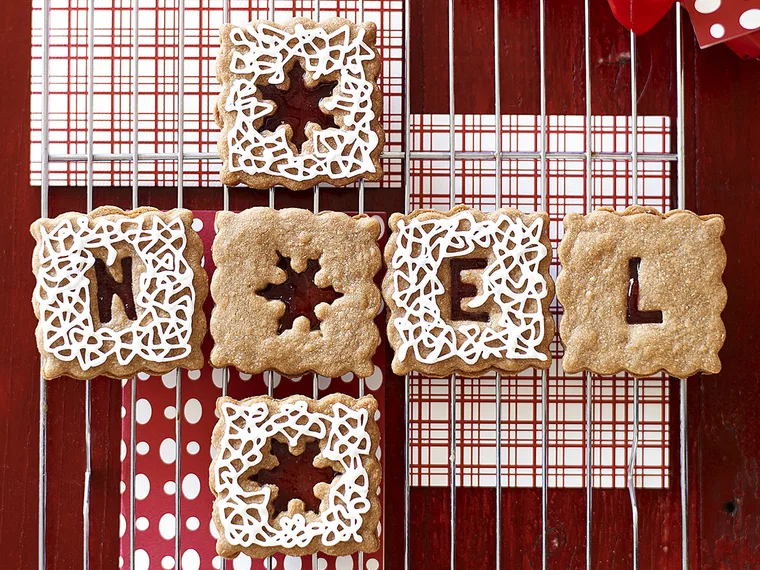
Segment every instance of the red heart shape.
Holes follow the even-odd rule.
[[[638,35],[646,33],[671,9],[676,0],[607,0],[615,18],[624,26]]]

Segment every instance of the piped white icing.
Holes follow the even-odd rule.
[[[327,176],[334,180],[375,172],[375,166],[371,155],[380,142],[371,125],[375,117],[372,107],[373,83],[366,79],[364,63],[377,57],[375,51],[364,42],[364,29],[359,26],[355,39],[350,39],[350,27],[345,24],[331,34],[320,28],[307,29],[297,23],[294,35],[263,23],[230,30],[230,40],[238,48],[233,52],[229,70],[232,74],[245,77],[235,77],[224,106],[226,111],[235,113],[234,124],[227,133],[229,152],[228,168],[230,172],[242,171],[248,174],[267,174],[297,181],[309,180],[319,176]],[[286,77],[285,66],[294,58],[298,58],[304,70],[311,73],[315,81],[339,70],[338,85],[331,96],[321,102],[328,111],[338,111],[343,117],[344,128],[314,128],[311,135],[312,153],[295,154],[287,142],[284,124],[277,128],[274,133],[260,133],[254,127],[255,121],[272,113],[275,104],[268,100],[258,101],[256,83],[263,75],[269,84],[281,84]]]
[[[517,359],[535,359],[546,361],[548,356],[538,349],[544,339],[545,329],[542,303],[546,293],[546,282],[539,270],[540,262],[547,256],[547,249],[540,241],[544,221],[538,217],[528,228],[520,217],[514,219],[502,214],[496,221],[488,220],[477,222],[469,211],[451,217],[423,220],[415,218],[408,222],[401,220],[398,225],[397,246],[392,259],[394,287],[393,300],[403,314],[392,322],[403,340],[396,354],[402,362],[411,348],[417,361],[427,364],[437,363],[456,356],[469,365],[490,357]],[[490,248],[495,258],[481,273],[483,293],[470,300],[467,307],[475,309],[490,301],[496,304],[500,310],[497,328],[473,323],[456,325],[444,320],[437,299],[446,292],[438,276],[439,269],[444,260],[469,254],[477,248]],[[457,331],[464,339],[459,341]]]
[[[165,222],[157,215],[111,220],[106,217],[91,219],[84,214],[74,219],[64,218],[50,231],[40,226],[39,266],[35,296],[39,307],[42,336],[45,351],[61,361],[77,361],[82,370],[98,367],[113,355],[120,365],[126,365],[138,356],[150,362],[167,362],[182,359],[192,352],[190,342],[195,305],[194,272],[184,257],[187,240],[184,224],[179,217]],[[111,266],[117,259],[117,243],[127,243],[145,268],[139,275],[138,291],[134,298],[138,318],[127,327],[117,331],[104,324],[96,329],[91,311],[90,282],[86,274],[95,263],[94,248],[106,249],[106,265]]]
[[[349,541],[363,542],[360,533],[364,515],[370,508],[368,474],[362,462],[362,456],[369,456],[371,449],[371,439],[367,431],[368,413],[366,409],[353,410],[340,403],[333,403],[331,415],[308,411],[307,401],[282,404],[281,411],[270,416],[266,402],[259,402],[248,405],[226,402],[221,405],[224,432],[213,468],[213,486],[218,497],[216,503],[225,539],[229,544],[246,547],[254,545],[285,548],[306,547],[316,537],[326,546]],[[262,450],[268,439],[278,435],[285,436],[290,447],[296,447],[302,436],[327,441],[320,454],[325,458],[338,463],[339,478],[330,486],[327,508],[322,511],[316,521],[308,522],[302,514],[279,516],[279,529],[271,524],[267,508],[271,498],[271,489],[265,485],[253,491],[245,491],[240,484],[241,478],[264,459]]]

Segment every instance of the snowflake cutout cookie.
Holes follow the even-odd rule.
[[[213,520],[218,532],[217,553],[224,558],[233,558],[242,553],[255,558],[261,558],[277,553],[293,556],[301,556],[320,552],[335,556],[344,556],[358,551],[373,552],[379,548],[378,527],[381,511],[378,495],[382,472],[377,456],[380,434],[376,421],[377,402],[371,395],[356,399],[339,393],[317,400],[296,395],[280,401],[263,395],[239,401],[226,397],[218,398],[216,407],[219,419],[212,436],[214,459],[210,468],[210,486],[214,495]],[[313,460],[314,468],[331,468],[335,474],[330,482],[319,482],[311,490],[319,501],[318,512],[306,510],[304,500],[294,496],[287,504],[287,510],[276,512],[274,505],[280,491],[277,485],[258,482],[261,473],[279,466],[278,458],[272,453],[273,441],[287,445],[291,454],[299,457],[311,442],[318,443],[319,453]]]
[[[365,215],[351,217],[343,213],[326,211],[316,214],[304,209],[251,208],[240,213],[218,212],[216,217],[217,235],[212,249],[216,267],[210,288],[215,302],[210,325],[214,346],[211,353],[211,364],[216,367],[232,366],[251,375],[273,369],[285,376],[296,377],[311,371],[332,379],[350,372],[368,378],[374,371],[373,357],[380,341],[380,335],[374,320],[381,308],[381,294],[374,280],[383,263],[378,241],[381,229],[379,220]]]
[[[662,371],[678,378],[686,378],[699,372],[718,373],[721,367],[719,353],[727,334],[720,315],[728,299],[722,276],[726,263],[726,253],[721,241],[725,226],[721,215],[700,215],[684,210],[674,210],[663,214],[652,208],[633,206],[620,213],[603,207],[587,215],[570,214],[565,217],[565,234],[558,251],[562,269],[557,280],[557,296],[565,311],[559,325],[564,348],[563,367],[569,373],[584,371],[605,375],[627,372],[635,376],[648,376]]]
[[[163,374],[177,368],[200,369],[204,361],[200,346],[206,331],[206,320],[202,309],[208,290],[207,274],[201,266],[204,245],[192,228],[193,215],[190,211],[178,209],[163,213],[153,208],[142,208],[126,212],[114,207],[101,207],[88,214],[68,213],[53,219],[39,219],[32,225],[31,232],[37,241],[33,257],[33,270],[37,281],[32,302],[39,321],[36,331],[38,347],[43,357],[42,375],[49,379],[64,375],[87,380],[100,375],[124,379],[140,372]]]
[[[444,377],[456,372],[472,378],[493,371],[512,373],[532,367],[548,368],[551,361],[549,346],[554,334],[554,324],[548,308],[555,292],[550,274],[551,246],[548,235],[548,217],[546,213],[524,214],[517,210],[501,209],[487,214],[461,205],[449,211],[418,210],[409,215],[394,214],[389,221],[393,233],[384,251],[388,272],[383,283],[383,293],[390,312],[387,330],[389,341],[395,351],[393,370],[397,375],[415,371],[431,377]]]
[[[384,142],[384,133],[379,120],[382,113],[382,95],[376,82],[381,68],[379,53],[375,47],[376,27],[374,23],[354,24],[345,19],[335,18],[319,23],[303,18],[295,18],[281,24],[268,21],[254,21],[244,27],[228,24],[221,28],[221,48],[217,61],[217,78],[223,88],[215,110],[216,121],[222,130],[218,145],[223,164],[220,179],[227,185],[244,184],[252,188],[265,189],[280,184],[292,190],[303,190],[322,182],[342,186],[360,179],[377,180],[383,176],[379,160]],[[308,94],[328,84],[333,86],[317,105],[307,103]],[[278,117],[284,106],[289,108],[281,120],[272,125],[272,117]],[[294,83],[305,88],[293,93]],[[296,144],[299,135],[305,140],[301,145]]]

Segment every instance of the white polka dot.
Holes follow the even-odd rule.
[[[121,418],[125,418],[126,416],[126,409],[123,405],[121,408]]]
[[[135,551],[134,561],[135,560],[135,570],[149,570],[150,566],[150,559],[148,554],[144,549],[139,549]]]
[[[381,415],[381,413],[379,409],[375,411],[374,417],[375,421],[378,421],[380,419]]]
[[[379,461],[381,458],[381,450],[379,446],[376,451],[376,457]]]
[[[281,375],[275,372],[271,372],[271,381],[273,389],[279,386],[281,379]],[[263,376],[263,381],[267,388],[269,387],[269,383],[270,373],[265,373]]]
[[[166,388],[173,389],[176,387],[176,372],[170,372],[163,375],[162,378],[162,382]]]
[[[137,376],[139,379],[144,381],[149,379],[150,377],[149,373],[141,372],[137,374]]]
[[[212,372],[212,380],[215,386],[221,389],[223,385],[224,370],[220,368],[215,368]]]
[[[219,537],[218,528],[217,530],[216,524],[215,524],[213,519],[211,519],[209,525],[209,530],[211,535],[214,539],[218,539]]]
[[[353,373],[349,372],[349,373],[343,375],[341,378],[343,382],[350,382],[353,378],[354,377]]]
[[[366,561],[366,566],[367,570],[378,570],[379,568],[379,564],[378,560],[374,559],[370,559]]]
[[[161,458],[164,463],[169,464],[173,463],[176,458],[176,450],[175,441],[170,438],[165,438],[160,445],[159,453]]]
[[[353,570],[353,560],[351,556],[340,556],[335,559],[335,570]]]
[[[149,527],[149,520],[145,517],[138,517],[135,522],[135,526],[137,530],[144,531],[148,529]]]
[[[176,417],[176,408],[173,406],[167,406],[164,410],[164,415],[167,419],[174,420]]]
[[[192,229],[197,232],[201,231],[203,227],[203,222],[202,220],[198,218],[194,218],[191,225]]]
[[[245,555],[241,555],[234,559],[233,564],[233,570],[251,570],[251,559]]]
[[[327,560],[323,558],[318,558],[318,562],[317,567],[318,570],[326,570],[327,566]]]
[[[176,483],[173,481],[167,481],[164,485],[164,492],[168,495],[174,495],[175,493],[176,487]]]
[[[120,537],[124,536],[126,532],[126,520],[123,514],[120,514],[120,527],[119,533]]]
[[[331,382],[331,378],[326,377],[322,376],[319,376],[318,382],[318,386],[320,390],[327,390],[329,387]]]
[[[302,562],[300,557],[286,556],[284,559],[284,570],[302,570]]]
[[[122,568],[124,563],[124,560],[122,556],[119,556],[119,567]]]
[[[182,484],[182,492],[185,497],[193,501],[199,495],[200,491],[200,481],[196,474],[189,474],[184,477]]]
[[[746,11],[740,16],[739,21],[740,25],[745,29],[752,30],[760,28],[760,9],[755,8]]]
[[[183,554],[181,560],[181,566],[182,570],[199,570],[200,566],[200,559],[199,555],[196,550],[192,549],[187,549]]]
[[[121,462],[124,462],[125,459],[127,454],[127,449],[126,444],[124,440],[121,440],[121,444],[120,451]]]
[[[174,558],[171,556],[164,556],[161,562],[161,565],[164,570],[171,570],[175,565]]]
[[[187,444],[187,452],[192,455],[194,455],[198,454],[200,450],[200,446],[198,442],[192,441]]]
[[[277,568],[278,562],[278,560],[277,559],[273,557],[270,561],[270,568],[273,569]]]
[[[175,518],[174,514],[170,513],[166,513],[161,516],[159,523],[159,532],[162,537],[167,540],[173,539],[175,536]]]
[[[200,265],[205,268],[205,255],[201,257]]]
[[[216,448],[212,445],[210,448],[210,456],[212,460],[216,458],[218,452]]]
[[[190,398],[186,403],[184,409],[184,414],[185,418],[189,423],[194,424],[198,423],[202,416],[202,406],[199,400],[195,398]]]
[[[719,8],[721,4],[721,0],[696,0],[694,4],[695,9],[699,12],[703,14],[709,14],[715,12]]]
[[[372,218],[378,221],[380,225],[381,230],[380,232],[380,236],[382,236],[385,232],[385,223],[381,216],[377,215],[373,215]]]
[[[384,300],[381,299],[380,305],[377,313],[375,314],[378,315],[382,314],[385,310],[385,304]],[[382,335],[380,341],[381,343],[382,341]]]
[[[725,27],[720,24],[713,24],[710,29],[710,33],[714,38],[718,39],[722,38],[725,34]]]
[[[383,378],[381,369],[376,365],[373,372],[370,376],[365,379],[365,383],[368,388],[373,391],[377,390],[381,387]]]
[[[222,561],[221,557],[217,556],[215,556],[212,560],[212,567],[217,570],[221,569],[221,561]]]
[[[239,376],[242,381],[248,381],[251,379],[252,375],[248,373],[242,372],[241,373],[240,371]]]
[[[121,481],[120,484],[120,493],[123,494],[126,490],[126,485],[124,481]]]
[[[186,520],[186,525],[189,530],[194,531],[198,529],[200,525],[199,519],[195,517],[191,517]]]
[[[148,495],[150,491],[150,482],[147,476],[143,474],[137,474],[135,478],[135,498],[139,500],[145,499]]]
[[[152,408],[150,402],[146,399],[142,398],[136,402],[136,422],[143,425],[147,423],[150,419],[152,415]]]
[[[382,532],[382,526],[380,522],[378,522],[377,529],[377,533],[378,537],[381,536]],[[378,486],[378,495],[380,490],[380,489]]]
[[[303,378],[300,376],[292,378],[290,380],[295,383],[297,383]]]
[[[143,441],[138,443],[137,442],[136,449],[137,453],[141,455],[145,455],[150,451],[150,447],[148,443]]]

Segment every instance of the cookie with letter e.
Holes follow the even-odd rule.
[[[233,366],[246,373],[257,374],[270,369],[293,378],[311,371],[327,377],[339,377],[351,371],[361,377],[370,376],[374,370],[372,359],[380,339],[374,320],[381,307],[381,295],[373,279],[381,266],[381,254],[377,241],[381,230],[380,221],[365,215],[350,217],[344,213],[324,211],[318,214],[302,209],[253,208],[240,213],[218,212],[216,218],[217,234],[213,246],[215,269],[210,290],[215,303],[210,324],[214,344],[210,360],[215,367]]]
[[[552,361],[549,346],[554,334],[554,325],[550,310],[555,288],[549,272],[552,251],[548,233],[548,215],[544,213],[525,214],[514,209],[501,209],[487,213],[461,205],[448,212],[418,210],[408,215],[394,214],[390,219],[392,234],[386,246],[385,255],[388,271],[383,283],[383,292],[389,311],[387,330],[389,341],[395,352],[392,367],[396,375],[416,371],[430,377],[443,377],[455,373],[477,378],[490,372],[514,373],[532,367],[547,369]]]
[[[720,316],[728,296],[721,278],[726,264],[726,253],[721,241],[725,223],[720,215],[698,215],[690,211],[676,210],[663,214],[652,208],[633,206],[620,213],[604,207],[587,215],[569,214],[565,219],[565,235],[558,250],[562,268],[557,281],[557,296],[565,311],[559,326],[564,349],[563,367],[568,372],[588,371],[607,375],[625,371],[635,376],[647,376],[661,371],[679,378],[686,378],[699,372],[718,373],[721,367],[718,354],[725,339],[725,328]]]
[[[141,208],[130,211],[108,206],[99,208],[88,214],[74,212],[63,214],[54,219],[39,219],[30,228],[37,243],[33,257],[33,270],[37,281],[32,302],[39,321],[36,331],[38,347],[43,358],[42,374],[47,380],[64,375],[84,380],[102,375],[125,379],[139,372],[160,375],[177,368],[200,369],[204,361],[201,344],[206,332],[206,320],[202,308],[208,292],[207,274],[201,265],[204,244],[192,228],[193,214],[180,208],[163,213],[153,208]]]
[[[342,186],[360,179],[379,180],[383,174],[380,159],[385,137],[380,121],[383,101],[377,80],[381,67],[380,56],[375,46],[377,29],[374,23],[355,24],[345,19],[333,18],[319,23],[303,18],[295,18],[282,23],[260,20],[241,26],[226,23],[220,30],[221,47],[217,61],[217,77],[222,89],[215,111],[215,119],[221,130],[218,146],[222,162],[221,181],[229,185],[243,184],[261,190],[280,184],[292,190],[305,190],[320,182]]]
[[[218,399],[216,408],[219,419],[212,436],[214,459],[210,468],[210,486],[214,495],[213,520],[218,532],[217,553],[224,558],[233,558],[242,553],[255,558],[262,558],[277,553],[293,556],[302,556],[321,552],[333,556],[346,556],[358,551],[373,552],[379,548],[378,526],[382,510],[378,495],[382,472],[377,456],[380,434],[375,418],[378,403],[371,395],[356,399],[342,394],[334,394],[318,400],[295,395],[281,401],[261,396],[239,401],[224,397]]]

